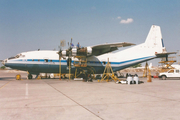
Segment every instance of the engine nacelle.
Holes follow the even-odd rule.
[[[71,51],[67,50],[64,50],[61,52],[62,56],[70,56],[68,55],[72,56],[70,55],[75,56],[88,56],[92,54],[92,48],[90,47],[86,47],[84,48],[72,48],[72,50]],[[72,53],[71,55],[69,54]]]
[[[69,56],[69,51],[65,50],[64,50],[60,53],[62,53],[62,56]]]
[[[91,55],[92,53],[92,48],[91,47],[87,47],[87,56]]]
[[[77,56],[77,48],[72,48],[72,56]]]
[[[92,54],[92,48],[91,47],[87,47],[85,48],[79,48],[77,51],[77,55],[80,56],[88,56]]]

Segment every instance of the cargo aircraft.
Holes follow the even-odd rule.
[[[109,62],[114,72],[117,71],[124,69],[133,65],[154,59],[155,58],[168,56],[166,55],[171,54],[173,53],[167,53],[166,49],[163,42],[160,26],[152,25],[150,29],[149,33],[144,43],[137,45],[133,44],[133,43],[124,42],[114,43],[108,43],[104,44],[85,47],[84,48],[70,47],[70,49],[66,50],[55,51],[49,50],[43,50],[23,52],[13,57],[6,59],[2,62],[6,67],[10,67],[10,68],[24,71],[28,71],[28,78],[32,80],[32,74],[38,75],[41,73],[59,73],[59,72],[61,68],[61,73],[69,73],[69,65],[71,68],[71,73],[74,74],[77,68],[76,63],[78,63],[79,67],[83,68],[84,69],[93,68],[96,74],[102,74],[109,59]],[[123,47],[130,46],[132,45],[136,45],[131,47],[121,51],[113,52],[114,51],[118,50],[119,47]],[[86,60],[86,64],[80,62],[82,58],[83,60],[83,57],[77,57],[80,56],[84,56]],[[86,66],[84,68],[83,64]]]

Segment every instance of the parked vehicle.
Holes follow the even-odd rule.
[[[171,69],[167,72],[164,72],[159,74],[159,78],[163,78],[161,79],[166,80],[168,78],[176,78],[180,79],[180,69]]]

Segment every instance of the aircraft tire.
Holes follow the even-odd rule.
[[[32,74],[28,74],[28,78],[29,80],[32,79]]]
[[[51,73],[49,77],[51,78],[49,79],[54,79],[55,77],[53,73],[52,74]]]

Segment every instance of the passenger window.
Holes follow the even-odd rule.
[[[174,70],[171,70],[167,73],[174,73]]]
[[[48,62],[48,59],[45,59],[45,62]]]

